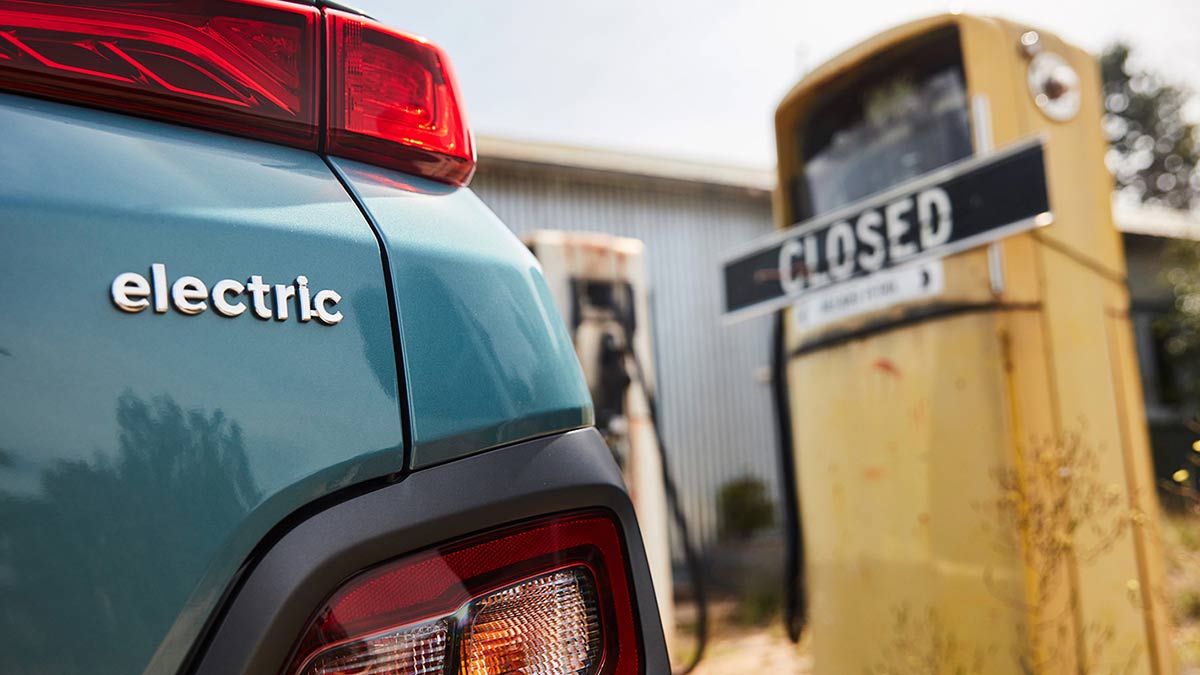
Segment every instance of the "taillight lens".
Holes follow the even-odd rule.
[[[79,102],[314,149],[318,147],[316,116],[317,50],[319,11],[312,7],[269,0],[195,0],[165,3],[121,1],[70,5],[8,0],[0,5],[0,83],[4,89]]]
[[[491,673],[586,673],[599,671],[601,652],[600,647],[601,629],[595,585],[585,567],[573,567],[524,581],[485,596],[472,604],[462,635],[460,657],[462,674],[481,675]]]
[[[0,89],[57,99],[216,130],[333,154],[464,186],[475,169],[474,149],[449,61],[440,50],[422,39],[396,32],[354,14],[277,0],[94,0],[73,4],[25,0],[0,1]],[[326,125],[318,123],[321,111],[326,112]]]
[[[460,185],[468,183],[475,166],[474,151],[450,63],[441,50],[423,39],[394,31],[362,17],[326,9],[329,50],[329,128],[327,150],[330,154],[349,156],[383,166],[399,169]]]
[[[462,675],[537,674],[542,675],[633,675],[638,672],[639,651],[621,540],[615,523],[606,515],[582,513],[518,526],[417,554],[360,574],[339,588],[314,616],[299,644],[285,675],[414,675],[455,673]]]

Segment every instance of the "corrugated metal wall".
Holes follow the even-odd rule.
[[[471,187],[518,235],[538,228],[599,232],[637,238],[646,244],[662,428],[690,521],[705,545],[711,543],[717,532],[716,493],[724,482],[750,473],[766,481],[773,499],[778,500],[775,425],[767,379],[772,319],[762,318],[727,326],[720,322],[720,259],[723,253],[772,229],[770,200],[764,193],[625,176],[596,176],[569,169],[482,162]]]

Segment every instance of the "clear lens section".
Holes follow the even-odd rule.
[[[583,568],[576,567],[529,580],[488,595],[474,603],[463,635],[461,675],[531,674],[544,675],[580,675],[596,672],[600,653],[600,628],[595,591],[589,575]]]
[[[432,675],[444,673],[450,632],[448,619],[438,620],[388,631],[334,647],[321,653],[309,662],[301,672],[305,675]]]
[[[457,631],[462,675],[591,675],[597,672],[601,653],[601,628],[594,582],[586,568],[579,566],[530,579],[487,595],[468,604],[463,611],[447,617],[377,633],[364,638],[335,645],[317,654],[299,671],[304,675],[432,675],[446,673],[449,647]]]

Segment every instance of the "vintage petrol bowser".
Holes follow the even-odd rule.
[[[597,424],[621,467],[641,527],[664,631],[669,643],[674,632],[673,584],[669,532],[670,515],[660,449],[649,402],[655,390],[650,319],[642,241],[603,234],[540,230],[525,236],[524,241],[540,262],[550,292],[568,327],[593,399]]]
[[[1047,33],[995,19],[948,14],[912,23],[874,37],[815,70],[787,95],[776,113],[779,179],[776,197],[777,233],[731,254],[723,269],[728,318],[778,311],[791,475],[803,536],[804,580],[816,673],[1173,673],[1165,620],[1156,502],[1128,308],[1123,251],[1110,211],[1098,68],[1092,56]]]

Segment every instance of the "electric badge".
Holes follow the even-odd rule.
[[[137,313],[152,307],[155,313],[166,313],[172,306],[182,314],[193,315],[205,312],[211,306],[221,316],[237,317],[249,310],[260,320],[286,321],[291,317],[290,308],[294,299],[297,318],[300,322],[316,321],[331,326],[341,322],[344,314],[335,308],[342,298],[335,290],[310,290],[307,277],[298,275],[292,284],[265,284],[261,275],[251,275],[245,283],[232,279],[221,279],[209,287],[196,276],[181,276],[169,285],[165,264],[155,263],[150,266],[150,280],[140,273],[128,272],[118,275],[111,284],[111,299],[118,308],[129,313]]]

